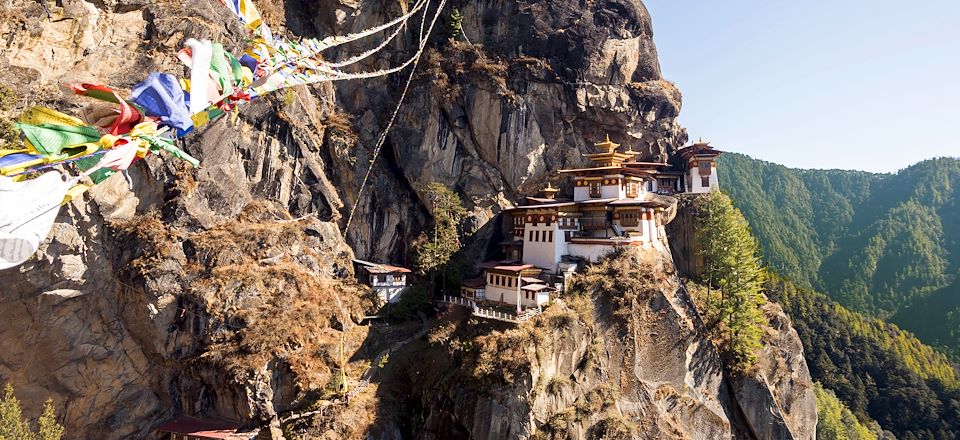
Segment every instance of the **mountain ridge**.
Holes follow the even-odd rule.
[[[960,158],[946,157],[925,160],[890,175],[858,171],[795,169],[733,153],[721,156],[719,170],[724,188],[747,217],[760,241],[766,260],[773,269],[803,287],[822,291],[848,308],[886,319],[914,332],[929,344],[942,348],[957,357],[960,337],[948,327],[960,313],[960,303],[950,294],[960,274]]]

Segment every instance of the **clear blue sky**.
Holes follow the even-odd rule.
[[[679,118],[693,139],[703,137],[717,147],[793,167],[858,169],[872,171],[895,171],[929,157],[960,155],[960,0],[833,0],[795,1],[773,0],[645,0],[653,21],[654,35],[665,79],[675,82],[683,94],[683,109]]]

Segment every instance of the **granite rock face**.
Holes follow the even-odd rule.
[[[395,371],[380,384],[380,394],[402,401],[402,409],[418,408],[406,417],[383,417],[372,428],[373,439],[399,438],[395,433],[409,430],[403,438],[430,439],[459,438],[484,439],[579,439],[602,438],[641,439],[814,439],[817,416],[809,378],[795,331],[791,333],[780,308],[772,304],[767,311],[772,326],[758,371],[743,377],[729,374],[711,340],[705,334],[700,314],[677,275],[668,256],[655,249],[638,252],[637,260],[625,264],[639,264],[643,269],[639,294],[616,298],[595,285],[548,309],[545,314],[517,328],[464,316],[463,309],[453,305],[423,344],[396,361]]]
[[[361,196],[359,192],[377,140],[390,117],[404,81],[400,77],[298,87],[246,105],[236,120],[224,118],[187,137],[181,146],[204,163],[197,171],[151,156],[130,169],[131,189],[120,175],[91,190],[84,200],[66,205],[38,254],[21,267],[0,273],[0,380],[14,384],[29,416],[36,416],[48,396],[62,409],[68,438],[146,438],[175,413],[216,415],[241,420],[278,438],[279,415],[303,404],[306,395],[327,385],[337,349],[316,335],[345,333],[347,349],[356,350],[367,331],[345,323],[367,310],[363,297],[333,295],[313,282],[337,284],[336,292],[350,292],[350,257],[406,263],[410,244],[430,222],[422,188],[435,180],[456,189],[472,213],[467,228],[479,253],[491,237],[495,216],[516,197],[535,193],[555,169],[583,164],[582,155],[606,134],[653,160],[666,160],[687,138],[678,122],[680,91],[660,75],[649,15],[639,0],[568,1],[484,0],[448,4],[463,11],[465,41],[450,41],[438,30],[421,62],[409,92]],[[13,0],[0,8],[0,83],[17,92],[17,110],[41,103],[73,114],[87,101],[61,93],[65,82],[101,82],[125,91],[154,71],[186,74],[173,56],[187,38],[210,38],[238,53],[244,34],[229,12],[217,2],[126,0],[52,2]],[[689,377],[692,367],[717,364],[668,291],[654,311],[666,310],[668,317],[646,323],[682,341],[679,357],[664,356],[656,346],[634,345],[633,364],[620,372],[642,379],[623,401],[625,414],[646,414],[664,433],[675,427],[697,438],[731,435],[727,387],[713,371]],[[343,34],[367,28],[400,14],[406,3],[380,0],[346,1],[265,0],[257,3],[274,30],[294,36]],[[804,377],[783,383],[780,364],[771,363],[759,392],[776,387],[756,405],[781,405],[794,438],[806,438],[798,426],[810,420],[806,396],[791,404]],[[314,305],[295,303],[281,328],[313,330],[264,346],[263,317],[283,309],[289,298],[325,298]],[[688,413],[648,395],[663,383],[677,389],[692,384],[710,397],[689,394],[697,403]],[[540,420],[586,391],[585,385],[562,390],[559,397],[508,410]],[[563,339],[541,367],[543,377],[570,372],[565,359],[583,348],[581,340]],[[380,68],[407,55],[416,44],[409,32],[362,68]],[[474,438],[505,438],[505,432],[481,419],[479,412],[469,431]],[[510,419],[511,434],[532,433],[530,420]],[[346,428],[328,427],[323,436],[342,439]],[[646,365],[652,358],[672,359],[670,365]],[[441,420],[451,411],[438,407],[430,409]],[[356,203],[356,214],[348,229],[345,221]],[[594,384],[613,375],[584,378]],[[390,439],[403,430],[386,427]],[[793,361],[792,373],[806,368]],[[359,43],[350,53],[369,48]]]
[[[811,377],[804,358],[799,336],[780,306],[775,303],[766,303],[764,311],[771,327],[763,337],[764,346],[759,356],[756,371],[742,377],[734,378],[732,383],[736,400],[751,430],[757,438],[811,439],[816,437],[817,412]]]

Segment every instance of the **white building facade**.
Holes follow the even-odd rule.
[[[598,166],[591,168],[561,170],[560,173],[570,175],[573,181],[573,200],[554,199],[555,190],[548,187],[543,198],[528,198],[529,204],[511,209],[514,242],[522,241],[522,260],[552,274],[558,273],[560,264],[567,256],[595,262],[619,246],[637,246],[657,243],[663,236],[660,211],[670,206],[670,201],[651,193],[649,189],[656,187],[656,168],[668,164],[628,162],[638,154],[632,151],[617,152],[618,145],[608,140],[597,144],[602,152],[586,156]]]
[[[377,263],[355,259],[354,262],[359,281],[374,290],[381,304],[394,303],[398,302],[403,294],[408,289],[408,276],[411,272],[410,270],[399,266]]]
[[[690,193],[708,193],[714,190],[719,190],[719,180],[717,170],[717,158],[722,152],[713,148],[708,143],[700,141],[690,146],[677,150],[683,162],[685,169],[684,179],[686,184],[686,190]]]

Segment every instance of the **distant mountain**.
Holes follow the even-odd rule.
[[[738,154],[725,154],[720,157],[719,170],[723,189],[728,192],[748,219],[763,248],[764,256],[769,266],[802,286],[825,292],[848,308],[890,320],[915,333],[925,342],[943,348],[956,356],[960,355],[960,296],[958,283],[960,272],[960,160],[953,158],[934,159],[921,162],[894,174],[880,174],[855,171],[793,169]]]

